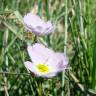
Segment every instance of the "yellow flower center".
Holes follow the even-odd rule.
[[[47,65],[43,64],[39,64],[38,63],[37,68],[39,71],[39,72],[44,73],[48,73],[49,69],[49,67]]]

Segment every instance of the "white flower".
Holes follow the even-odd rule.
[[[38,15],[34,14],[32,14],[31,12],[29,13],[28,14],[24,16],[23,21],[24,19],[25,26],[28,31],[32,32],[36,35],[41,35],[39,36],[50,34],[48,33],[54,32],[55,27],[53,25],[50,21],[46,22],[39,17]]]
[[[59,53],[55,52],[52,50],[47,48],[41,44],[37,43],[36,43],[32,46],[28,46],[27,51],[28,49],[28,53],[31,59],[31,63],[30,61],[27,61],[24,63],[26,68],[29,70],[37,76],[49,78],[56,76],[57,73],[62,71],[66,69],[68,66],[68,59],[63,53]]]

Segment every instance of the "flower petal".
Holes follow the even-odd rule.
[[[25,67],[31,72],[35,74],[35,76],[40,77],[51,78],[57,75],[55,74],[57,73],[46,73],[48,74],[39,73],[36,68],[34,64],[33,64],[29,61],[25,61],[27,62],[24,62]]]
[[[46,24],[46,31],[45,29],[46,34],[49,34],[50,32],[54,32],[55,28],[55,27],[49,20]]]
[[[38,15],[34,14],[32,14],[31,12],[29,13],[26,15],[25,15],[23,19],[25,24],[33,27],[33,28],[37,26],[42,25],[44,24],[44,20],[43,22],[40,17]]]
[[[34,64],[32,62],[28,61],[24,62],[25,67],[32,72],[32,73],[37,74],[36,68]]]
[[[45,74],[40,77],[51,78],[57,75],[57,73],[47,73],[49,74]]]
[[[53,69],[52,71],[55,72],[60,72],[67,68],[68,66],[68,58],[62,53],[56,53],[51,57],[50,58],[47,63],[47,65],[48,65],[54,68]]]
[[[28,53],[30,57],[34,64],[35,62],[35,64],[42,63],[46,63],[47,61],[50,57],[51,56],[54,54],[54,50],[53,52],[52,50],[47,48],[41,44],[37,43],[33,44],[35,45],[29,46],[28,45],[27,51],[28,49]]]
[[[23,19],[24,21],[25,26],[27,30],[32,32],[36,35],[40,35],[41,36],[46,35],[54,31],[55,28],[54,27],[50,21],[46,22],[39,17],[38,15],[34,14],[32,14],[31,12],[29,13],[26,15],[25,15]]]

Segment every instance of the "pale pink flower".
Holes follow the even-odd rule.
[[[37,76],[49,78],[56,76],[57,73],[62,71],[66,69],[67,69],[68,65],[68,58],[63,54],[65,53],[54,52],[53,50],[49,49],[43,45],[38,43],[33,44],[32,46],[28,46],[28,48],[27,48],[29,56],[30,56],[31,62],[30,61],[26,61],[24,64],[27,69],[31,72],[35,74]]]
[[[50,21],[45,22],[45,21],[41,19],[38,15],[34,14],[32,14],[31,12],[29,13],[26,15],[25,15],[23,19],[24,21],[25,26],[28,31],[32,32],[36,35],[40,35],[40,36],[49,34],[50,33],[54,32],[55,27],[54,26]]]

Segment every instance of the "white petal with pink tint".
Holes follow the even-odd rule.
[[[68,67],[68,58],[63,54],[65,53],[55,53],[53,56],[48,59],[47,65],[52,66],[54,70],[52,71],[54,72],[58,72],[62,71]]]
[[[24,62],[24,64],[27,69],[28,70],[36,74],[37,74],[36,67],[32,62],[28,61]]]
[[[28,31],[32,32],[36,35],[37,35],[41,36],[46,35],[50,33],[54,32],[55,28],[54,26],[50,21],[46,22],[39,17],[38,15],[34,14],[32,14],[31,12],[29,13],[28,14],[24,16],[23,20],[24,20],[25,27]]]
[[[28,46],[27,51],[28,49],[28,53],[31,59],[35,64],[38,63],[46,63],[50,56],[52,56],[54,53],[52,50],[47,48],[41,44],[36,43],[34,44],[32,45],[34,46]]]

